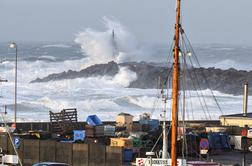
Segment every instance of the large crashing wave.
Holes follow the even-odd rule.
[[[133,35],[121,24],[116,21],[104,17],[103,22],[105,27],[105,31],[98,31],[89,28],[76,35],[75,42],[79,44],[83,53],[83,58],[75,60],[68,59],[63,62],[54,61],[50,62],[39,60],[34,62],[26,61],[18,61],[18,121],[49,121],[48,110],[59,111],[64,108],[73,107],[77,108],[79,112],[79,120],[84,121],[87,115],[96,113],[102,120],[114,120],[115,116],[121,111],[129,113],[136,116],[145,112],[151,112],[155,108],[156,110],[153,115],[154,118],[159,118],[160,111],[164,108],[161,100],[156,105],[157,95],[156,97],[157,90],[149,89],[131,89],[125,88],[137,77],[135,73],[126,68],[120,68],[119,72],[113,77],[100,77],[70,80],[57,81],[48,83],[28,84],[29,82],[37,77],[42,77],[52,73],[62,72],[64,70],[78,70],[91,64],[106,63],[113,60],[117,62],[134,61],[143,60],[148,61],[149,50],[142,49]],[[2,85],[2,94],[1,103],[8,105],[8,116],[11,120],[13,116],[14,80],[14,65],[13,61],[7,61],[0,65],[2,71],[1,76],[9,81]],[[222,108],[225,113],[235,113],[242,112],[242,96],[236,96],[228,95],[218,92],[214,92],[220,102]],[[193,92],[191,102],[196,103],[193,115],[189,118],[201,119],[205,119],[196,96],[197,92]],[[211,94],[206,96],[209,107],[214,109],[212,119],[218,119],[219,113],[213,100],[210,96]],[[47,48],[58,47],[68,47],[61,45],[48,45],[43,47]],[[46,53],[46,56],[42,56],[43,59],[51,59]],[[115,36],[113,45],[112,34],[114,29]],[[171,101],[168,101],[167,106],[170,111]],[[249,108],[252,108],[251,101],[249,98]]]
[[[96,64],[110,62],[108,61],[123,62],[137,60],[140,55],[140,57],[144,54],[146,54],[144,50],[140,48],[136,39],[124,26],[117,21],[111,19],[107,17],[103,17],[103,23],[105,27],[105,31],[97,31],[93,29],[88,28],[82,32],[78,33],[76,36],[75,42],[81,46],[81,50],[83,54],[87,55],[89,65],[90,64]]]

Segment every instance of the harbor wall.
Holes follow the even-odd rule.
[[[51,130],[51,123],[49,122],[18,122],[16,125],[18,129],[19,129],[23,132],[34,131],[38,131],[38,130],[50,132]],[[210,120],[206,121],[198,120],[194,120],[190,121],[184,121],[188,124],[196,124],[206,126],[215,126],[220,124],[220,121],[218,120]],[[103,124],[107,125],[115,125],[116,122],[114,121],[103,121]],[[87,123],[85,122],[76,122],[78,126],[82,126],[83,128],[81,129],[85,129],[84,128]],[[4,126],[6,124],[0,123],[0,126]],[[12,123],[7,123],[7,125],[11,126]],[[167,124],[170,124],[170,121],[167,121]],[[133,122],[136,123],[140,123],[138,122]],[[162,121],[161,122],[162,124]]]
[[[73,166],[118,166],[123,165],[123,148],[119,147],[113,147],[97,144],[89,144],[73,143],[59,142],[52,140],[46,140],[24,139],[20,139],[20,145],[18,149],[19,156],[24,166],[30,166],[35,163],[40,162],[62,162],[67,163]],[[15,154],[13,147],[9,138],[7,134],[1,133],[0,136],[0,146],[5,154]]]

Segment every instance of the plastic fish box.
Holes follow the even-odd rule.
[[[128,148],[132,148],[133,146],[133,140],[132,139],[124,138],[110,138],[110,146],[115,146]]]
[[[101,126],[95,126],[95,134],[94,132],[95,137],[100,137],[104,136],[104,126],[103,125]]]
[[[85,128],[86,133],[85,131],[86,138],[87,137],[95,137],[95,127],[94,126],[86,125]]]
[[[115,126],[109,125],[105,125],[104,128],[104,136],[115,136]]]
[[[87,117],[86,121],[88,125],[93,126],[102,125],[102,121],[95,115],[91,115]]]

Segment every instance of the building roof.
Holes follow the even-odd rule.
[[[122,112],[117,115],[119,116],[131,116],[134,117],[132,115],[127,113]]]
[[[244,117],[242,112],[241,114],[237,114],[223,115],[219,117],[226,117],[235,118],[240,117],[238,118],[243,117]],[[252,113],[247,113],[246,119],[247,118],[252,118]]]

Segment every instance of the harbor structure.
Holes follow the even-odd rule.
[[[242,113],[239,114],[225,115],[220,116],[220,121],[222,126],[234,126],[245,127],[246,124],[248,127],[252,127],[252,113],[247,113],[246,117],[245,115],[244,117]]]
[[[248,83],[245,83],[244,86],[244,92],[243,109],[243,113],[236,114],[224,115],[220,116],[220,121],[223,126],[233,126],[246,127],[244,126],[252,127],[252,113],[248,113],[247,111],[248,99]]]

